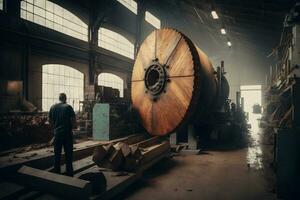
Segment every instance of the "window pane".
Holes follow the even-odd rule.
[[[46,26],[51,29],[55,28],[54,27],[54,23],[52,21],[46,20]]]
[[[20,12],[21,18],[26,19],[26,11],[22,10],[21,9],[21,14]]]
[[[40,8],[35,6],[34,9],[34,14],[37,15],[42,16],[40,17],[45,17],[45,10],[44,10]]]
[[[46,1],[46,10],[52,13],[53,13],[54,8],[53,7],[53,3],[48,1]]]
[[[27,12],[27,16],[26,14],[27,20],[32,21],[33,21],[33,15],[34,17],[33,13]]]
[[[34,4],[37,6],[42,7],[40,8],[45,8],[45,0],[34,0]]]
[[[37,15],[34,15],[34,22],[41,25],[45,25],[45,18],[43,18]]]
[[[59,6],[47,0],[21,0],[21,18],[22,18],[49,28],[63,33],[81,40],[88,41],[88,26],[81,20],[76,16],[70,12]],[[4,0],[0,0],[0,7],[2,2]],[[56,23],[51,23],[51,21]],[[83,29],[85,31],[80,31]]]
[[[34,9],[33,4],[27,3],[27,8],[26,8],[28,12],[33,13],[34,11]]]
[[[53,13],[49,12],[46,12],[46,19],[52,21],[54,21],[54,17]]]

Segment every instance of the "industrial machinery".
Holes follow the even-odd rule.
[[[119,91],[120,90],[109,87],[102,86],[98,86],[96,89],[96,99],[92,106],[92,112],[91,112],[93,124],[93,140],[105,140],[109,141],[117,138],[127,136],[134,133],[143,132],[143,130],[139,121],[138,115],[132,107],[129,101],[123,98],[120,98]]]
[[[65,198],[94,199],[102,199],[113,198],[139,178],[145,170],[164,158],[169,157],[172,143],[166,135],[176,132],[175,136],[196,136],[194,148],[198,147],[197,137],[201,137],[201,141],[212,136],[219,138],[220,133],[227,128],[243,119],[238,95],[237,105],[228,101],[229,85],[225,77],[224,62],[215,71],[207,56],[198,48],[184,34],[172,29],[162,29],[155,31],[147,37],[141,46],[133,70],[131,95],[133,104],[118,97],[118,92],[110,88],[102,88],[96,96],[96,100],[84,102],[83,111],[89,113],[93,107],[92,117],[93,121],[93,137],[95,141],[91,144],[75,148],[74,154],[76,159],[74,166],[80,166],[74,170],[75,176],[71,178],[69,177],[52,173],[49,166],[41,169],[37,167],[29,167],[37,158],[26,159],[22,163],[19,158],[15,163],[8,162],[0,167],[0,172],[12,171],[19,176],[18,183],[36,190]],[[52,153],[45,158],[37,159],[45,166],[46,161],[51,159]],[[144,131],[139,125],[142,124],[148,133],[143,135]],[[17,166],[24,165],[16,172]],[[63,188],[58,190],[52,188]],[[191,143],[188,141],[189,148]],[[103,140],[109,140],[104,143]]]
[[[122,137],[127,136],[131,134],[141,132],[141,127],[140,127],[137,114],[131,108],[130,104],[122,103],[96,103],[93,108],[93,139],[98,140],[107,141]]]
[[[181,132],[185,129],[194,131],[198,136],[203,135],[204,130],[208,130],[210,126],[221,112],[225,112],[226,103],[229,93],[229,85],[225,76],[224,65],[224,61],[215,71],[208,57],[203,51],[193,44],[189,38],[180,32],[173,29],[163,29],[152,32],[145,40],[141,46],[135,62],[132,74],[132,100],[133,106],[138,112],[141,118],[143,125],[149,134],[157,136],[164,136],[176,132]]]

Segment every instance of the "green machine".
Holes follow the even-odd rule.
[[[137,133],[141,126],[139,125],[137,117],[135,113],[131,108],[130,104],[126,103],[96,103],[93,108],[93,140],[99,140],[108,141],[114,139],[126,136],[132,134]]]

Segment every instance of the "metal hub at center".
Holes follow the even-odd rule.
[[[152,64],[146,69],[144,81],[145,81],[145,86],[148,92],[150,92],[153,96],[157,96],[163,92],[164,91],[167,80],[167,73],[165,67],[158,63],[159,62],[155,62]]]

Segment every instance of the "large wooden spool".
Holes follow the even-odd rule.
[[[204,52],[198,48],[183,34],[173,29],[160,29],[153,32],[146,38],[140,47],[134,66],[132,74],[132,81],[131,85],[132,101],[134,108],[138,110],[144,127],[149,134],[161,136],[174,132],[179,128],[191,122],[196,123],[200,116],[209,111],[215,100],[217,88],[214,70],[210,61]]]

